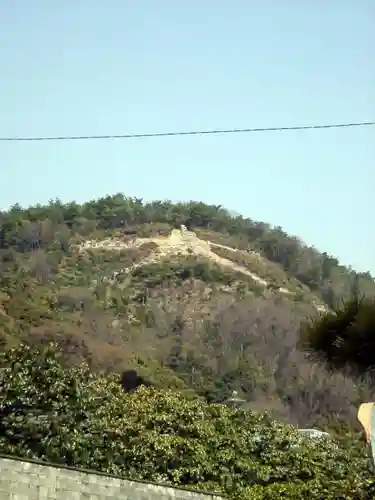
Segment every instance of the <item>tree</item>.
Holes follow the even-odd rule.
[[[345,300],[331,312],[307,322],[301,331],[300,343],[304,347],[324,358],[332,367],[339,368],[349,365],[362,373],[373,368],[375,364],[375,300],[359,296],[357,290],[353,287],[352,296],[349,300]]]

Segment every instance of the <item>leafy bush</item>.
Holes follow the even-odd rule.
[[[296,431],[273,420],[266,414],[256,415],[248,411],[232,410],[222,405],[210,405],[197,398],[187,399],[175,391],[143,388],[131,393],[123,393],[118,376],[93,375],[84,364],[67,371],[61,365],[58,352],[54,346],[43,349],[23,345],[3,353],[0,362],[0,452],[25,457],[36,458],[144,479],[224,492],[232,499],[256,500],[282,498],[291,500],[305,498],[320,500],[359,499],[366,500],[374,497],[375,483],[364,448],[358,450],[349,443],[345,446],[324,441],[315,443],[299,439]]]

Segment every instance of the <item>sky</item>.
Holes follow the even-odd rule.
[[[375,119],[375,67],[372,56],[375,45],[375,0],[349,0],[302,2],[298,0],[137,0],[43,0],[1,0],[0,5],[0,137],[123,134],[238,128],[269,127],[370,121]],[[17,203],[26,206],[54,199],[83,201],[119,192],[145,199],[197,200],[217,204],[251,218],[279,226],[357,270],[375,272],[374,202],[370,202],[375,186],[375,127],[360,128],[96,141],[0,142],[0,210]]]

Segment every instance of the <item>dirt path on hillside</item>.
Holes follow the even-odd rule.
[[[262,286],[269,287],[269,282],[242,266],[228,259],[221,257],[212,251],[210,247],[222,248],[234,252],[243,252],[225,245],[203,240],[197,237],[195,233],[188,231],[182,226],[181,230],[173,229],[169,237],[137,238],[130,242],[125,242],[118,239],[108,239],[100,241],[88,240],[79,247],[80,252],[86,249],[96,249],[120,250],[126,248],[130,248],[139,247],[147,243],[156,243],[157,249],[149,256],[133,266],[127,269],[128,272],[135,268],[148,264],[157,262],[162,258],[178,254],[183,255],[189,255],[193,253],[196,255],[200,255],[216,263],[220,266],[224,267],[248,276],[255,282]],[[294,295],[294,292],[282,287],[278,289],[279,293]],[[326,307],[321,305],[316,305],[317,309],[322,311]]]

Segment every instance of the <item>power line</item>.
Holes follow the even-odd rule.
[[[375,120],[369,122],[347,123],[333,124],[300,126],[280,127],[254,128],[241,128],[205,130],[195,131],[186,131],[151,133],[142,133],[115,135],[98,135],[76,136],[61,136],[21,137],[0,137],[0,141],[14,142],[17,141],[40,141],[85,140],[99,140],[122,139],[142,138],[161,137],[182,136],[205,135],[223,134],[246,133],[281,131],[305,130],[343,128],[347,128],[371,126],[375,126]]]

